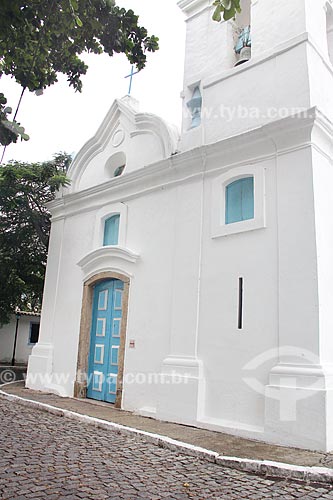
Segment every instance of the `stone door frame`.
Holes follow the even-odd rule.
[[[124,289],[122,306],[123,308],[123,313],[121,325],[119,355],[119,363],[115,407],[121,409],[123,388],[124,360],[126,341],[127,322],[130,280],[128,276],[114,272],[101,272],[88,279],[83,286],[83,293],[81,315],[79,341],[76,380],[74,386],[74,397],[81,398],[86,398],[87,392],[88,363],[89,357],[91,328],[94,286],[102,281],[114,279],[121,280],[124,284]]]

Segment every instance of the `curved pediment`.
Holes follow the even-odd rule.
[[[131,266],[137,262],[139,258],[139,255],[127,248],[119,246],[103,246],[92,251],[81,259],[77,264],[82,270],[85,276],[91,276],[100,272],[112,270],[118,272],[131,276]]]
[[[122,99],[114,101],[109,111],[94,137],[85,144],[76,156],[71,165],[68,174],[72,181],[69,192],[77,192],[110,180],[117,175],[124,175],[169,157],[176,152],[179,136],[178,131],[156,115],[138,112],[137,103],[133,98],[127,96]]]

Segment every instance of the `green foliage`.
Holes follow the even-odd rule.
[[[9,120],[8,115],[12,113],[12,109],[6,106],[7,100],[2,92],[0,95],[0,144],[6,146],[13,142],[17,142],[18,138],[20,135],[22,140],[29,140],[29,136],[25,132],[24,128],[20,124],[14,120]]]
[[[1,282],[0,295],[0,324],[7,323],[16,306],[28,310],[38,310],[41,304],[46,264],[50,225],[50,215],[45,205],[54,198],[56,190],[70,183],[65,175],[71,159],[67,154],[63,153],[55,156],[52,161],[41,163],[33,163],[11,162],[0,168],[0,278]]]
[[[99,54],[103,52],[113,57],[114,53],[124,53],[131,64],[135,64],[139,70],[146,65],[146,51],[155,52],[158,48],[158,38],[148,35],[147,30],[138,24],[138,18],[133,11],[118,7],[113,0],[1,0],[0,33],[0,74],[11,75],[22,87],[32,91],[43,89],[57,82],[57,73],[65,74],[70,85],[77,91],[81,91],[82,87],[81,77],[87,72],[87,66],[79,56],[85,52]],[[1,124],[1,144],[5,145],[16,141],[19,134],[24,139],[28,139],[17,129],[19,125],[14,123],[13,127],[3,122],[8,119],[3,117],[4,109],[1,109],[0,120]],[[7,128],[12,134],[6,134],[3,128]]]
[[[229,20],[235,17],[237,13],[241,13],[240,0],[216,0],[213,4],[215,6],[215,10],[213,16],[213,20],[220,22],[222,19],[222,14],[224,20]]]

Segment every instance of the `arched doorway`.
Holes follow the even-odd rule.
[[[95,286],[94,290],[92,314],[92,322],[90,336],[90,345],[88,367],[87,390],[87,397],[93,399],[115,403],[117,391],[117,382],[119,367],[119,359],[120,337],[122,317],[122,299],[124,287],[124,283],[120,280],[113,279],[104,281]]]
[[[114,403],[116,407],[121,408],[123,381],[124,364],[129,288],[129,278],[118,273],[104,272],[89,279],[84,285],[77,369],[77,374],[74,391],[75,397],[88,397],[99,400]]]

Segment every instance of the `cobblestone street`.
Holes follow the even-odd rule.
[[[34,499],[116,499],[127,500],[141,499],[206,499],[211,498],[237,500],[241,498],[248,499],[276,498],[286,500],[296,498],[312,499],[317,498],[333,499],[333,491],[328,486],[314,485],[255,476],[224,468],[164,449],[107,431],[22,406],[18,404],[0,399],[1,426],[0,431],[0,498],[13,500]]]

